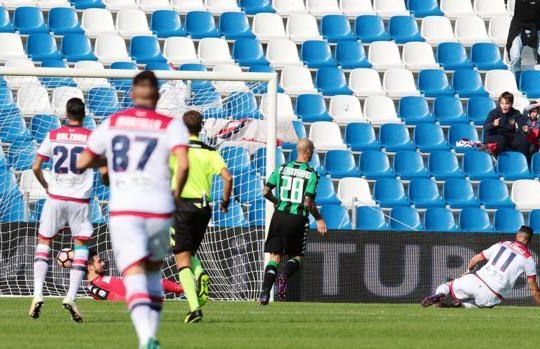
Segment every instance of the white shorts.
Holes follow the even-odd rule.
[[[117,267],[121,273],[138,262],[148,260],[156,262],[164,259],[169,251],[170,243],[169,230],[172,222],[172,218],[147,218],[125,215],[127,216],[111,216],[109,222],[110,236]]]
[[[465,307],[469,308],[470,307],[489,308],[501,303],[501,299],[494,292],[489,289],[487,285],[474,274],[468,274],[450,282],[449,285],[452,297],[461,301]]]
[[[93,228],[90,222],[90,213],[89,204],[48,198],[45,203],[42,211],[38,233],[41,238],[51,239],[63,228],[68,224],[70,228],[73,238],[78,238],[82,240],[86,240],[90,239],[93,233]]]

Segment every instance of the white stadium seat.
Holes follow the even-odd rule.
[[[203,0],[171,0],[172,5],[175,10],[181,13],[185,13],[193,11],[205,11],[206,9]]]
[[[138,5],[135,0],[103,0],[104,4],[105,4],[107,9],[111,11],[119,11],[123,9],[139,9]]]
[[[103,78],[74,78],[75,82],[77,83],[79,88],[84,91],[87,91],[95,87],[110,87],[110,84],[107,79]],[[75,68],[78,69],[94,71],[99,71],[105,69],[101,62],[89,61],[80,61],[75,64]]]
[[[259,13],[254,16],[252,27],[252,30],[259,40],[264,41],[268,41],[272,39],[281,38],[288,38],[288,35],[286,34],[284,25],[282,17],[276,14],[272,13]]]
[[[373,7],[371,0],[340,0],[340,8],[342,12],[346,15],[350,17],[354,17],[362,15],[372,15],[376,13]]]
[[[116,28],[118,32],[122,37],[127,38],[131,38],[135,36],[149,36],[153,34],[150,30],[146,16],[144,12],[140,10],[136,9],[125,9],[118,12],[116,19]]]
[[[378,95],[385,95],[379,74],[376,70],[368,68],[357,68],[351,71],[349,82],[349,86],[355,96],[360,97],[366,97]]]
[[[511,200],[515,203],[518,210],[527,211],[540,208],[540,182],[533,180],[518,180],[513,183],[511,191]]]
[[[53,114],[54,112],[50,102],[48,93],[46,89],[42,86],[36,85],[30,85],[26,86],[23,86],[18,90],[17,95],[17,104],[24,115],[49,114]]]
[[[95,43],[95,55],[98,57],[99,61],[105,64],[109,64],[118,61],[131,61],[131,58],[128,53],[125,41],[122,37],[116,34],[102,34],[97,37]]]
[[[269,42],[267,48],[266,52],[266,56],[271,65],[276,68],[281,68],[288,65],[302,65],[299,57],[297,45],[293,41],[285,39],[274,39]]]
[[[278,93],[276,99],[277,97],[277,119],[279,123],[285,124],[289,123],[294,120],[297,120],[297,116],[294,112],[293,105],[290,96],[286,94],[282,93]],[[260,108],[261,112],[264,117],[267,118],[269,114],[269,99],[267,93],[261,97]]]
[[[28,6],[34,6],[36,1],[32,0],[4,0],[2,1],[1,2],[2,6],[6,7],[8,9],[16,9],[17,7]]]
[[[329,113],[332,117],[334,121],[339,124],[347,124],[353,122],[367,122],[363,116],[361,105],[359,100],[357,97],[348,95],[337,95],[331,97],[330,102],[329,109]]]
[[[71,5],[69,1],[67,0],[37,0],[36,5],[42,9],[48,10],[57,7],[70,7]]]
[[[410,70],[406,69],[390,69],[385,72],[383,79],[383,87],[389,97],[396,98],[408,96],[417,96],[421,94],[417,89],[414,78],[413,74]]]
[[[476,16],[466,16],[464,17],[460,17],[456,20],[455,27],[455,33],[458,40],[460,42],[466,46],[471,46],[476,43],[483,42],[491,42],[489,37],[483,20]]]
[[[280,84],[286,93],[292,95],[296,95],[313,93],[317,93],[317,90],[314,86],[311,74],[308,68],[301,66],[285,66],[281,73]]]
[[[247,85],[242,81],[214,81],[214,85],[217,92],[222,93],[244,92],[248,92],[250,91]],[[238,66],[234,64],[220,64],[213,67],[213,72],[236,73],[242,73],[242,69]]]
[[[206,0],[206,6],[208,10],[212,13],[216,14],[220,14],[226,12],[238,12],[242,10],[238,7],[237,1],[233,0]]]
[[[441,16],[427,16],[422,21],[421,30],[421,34],[429,44],[433,45],[437,45],[443,42],[455,42],[456,38],[450,21],[448,18]]]
[[[303,0],[273,0],[273,6],[276,11],[279,15],[288,16],[295,13],[306,13],[308,12],[306,8]]]
[[[28,202],[32,203],[43,199],[47,199],[48,195],[43,187],[36,178],[32,170],[26,170],[22,172],[20,182],[20,188],[24,198],[28,200]],[[50,170],[44,170],[43,172],[46,182],[50,180]]]
[[[356,203],[356,206],[376,206],[376,202],[373,200],[369,184],[367,180],[362,178],[349,177],[343,178],[339,181],[337,192],[337,196],[343,205],[347,207],[353,207]]]
[[[341,14],[342,12],[338,4],[338,0],[306,0],[306,6],[310,14],[314,16],[322,16],[330,14]]]
[[[198,51],[198,55],[203,65],[231,64],[234,63],[230,53],[228,44],[225,39],[217,38],[204,38],[199,41]]]
[[[36,76],[4,76],[5,79],[9,88],[17,90],[24,86],[39,86],[42,84]],[[5,68],[27,68],[31,69],[35,68],[35,64],[30,60],[26,58],[13,58],[5,61]]]
[[[424,42],[408,42],[403,46],[402,59],[406,67],[411,70],[416,71],[426,69],[439,68],[439,64],[436,62],[434,54],[433,49],[430,45]]]
[[[505,16],[497,16],[499,17],[494,17],[490,19],[489,25],[488,34],[491,40],[499,46],[503,46],[506,45],[508,33],[510,27],[511,17]]]
[[[287,33],[293,41],[298,42],[302,42],[308,40],[321,40],[323,39],[319,32],[319,30],[316,19],[312,15],[308,14],[293,14],[288,18],[286,27]]]
[[[371,63],[374,69],[380,70],[384,70],[392,68],[400,68],[404,66],[403,62],[402,62],[398,46],[392,41],[378,41],[370,44],[369,48],[368,57],[369,62]]]
[[[483,18],[491,18],[497,16],[507,16],[506,4],[504,0],[474,0],[474,9],[477,15]]]
[[[389,18],[395,16],[407,16],[411,13],[406,9],[405,0],[374,0],[373,6],[375,11],[376,11],[377,15],[383,18]]]
[[[391,98],[383,96],[372,96],[367,98],[364,102],[364,115],[366,119],[370,122],[375,125],[380,125],[388,123],[401,123],[401,120],[397,116],[397,115],[394,103]]]
[[[169,0],[138,0],[138,3],[141,10],[145,12],[153,12],[157,10],[165,10],[172,9],[171,4],[170,6]]]
[[[116,31],[112,15],[110,11],[106,9],[92,8],[84,10],[82,15],[81,26],[84,30],[87,36],[94,38],[101,34],[105,34],[116,33]]]
[[[485,87],[488,93],[494,98],[498,98],[503,92],[507,91],[512,93],[516,95],[522,95],[518,88],[514,74],[508,70],[491,70],[487,72],[485,79]]]
[[[27,57],[25,52],[21,38],[18,34],[8,33],[0,33],[0,61],[5,61],[10,59],[19,58],[25,58]]]
[[[440,0],[440,9],[444,12],[445,16],[451,19],[454,19],[459,17],[464,16],[474,15],[474,11],[472,5],[471,0]]]
[[[323,151],[339,149],[346,149],[347,147],[342,138],[340,128],[338,124],[333,122],[323,121],[319,121],[311,124],[309,134],[309,138],[314,144],[316,149]]]
[[[164,56],[167,60],[173,64],[177,65],[181,65],[187,63],[201,63],[197,55],[194,43],[191,38],[183,37],[170,37],[165,40],[163,52]]]
[[[61,86],[63,87],[58,87],[53,90],[52,99],[52,104],[54,111],[55,115],[59,116],[60,118],[64,118],[66,115],[66,104],[69,99],[74,98],[79,98],[84,101],[84,94],[79,88],[66,86]]]

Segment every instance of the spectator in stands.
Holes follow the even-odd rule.
[[[540,35],[540,1],[536,0],[515,0],[514,15],[511,21],[507,41],[506,47],[510,60],[511,69],[515,72],[521,69],[521,55],[523,46],[527,46],[531,47],[538,52],[537,61],[540,63],[539,59],[540,55],[540,48],[538,39]]]
[[[499,105],[493,110],[489,114],[484,124],[485,139],[485,143],[495,143],[497,146],[497,153],[505,151],[517,151],[522,153],[529,159],[529,144],[526,137],[523,133],[523,127],[526,123],[522,114],[517,110],[513,108],[514,97],[510,92],[505,92],[498,98]]]
[[[530,144],[529,151],[531,154],[538,151],[540,148],[540,123],[538,119],[540,112],[540,103],[536,102],[526,107],[523,112],[523,116],[527,119],[525,119],[526,124],[523,125],[522,128],[523,133],[527,136],[527,139]]]

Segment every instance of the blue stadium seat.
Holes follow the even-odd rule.
[[[435,118],[439,121],[441,125],[447,125],[460,124],[469,123],[463,109],[460,99],[454,97],[448,96],[441,96],[436,98],[434,104],[433,109]]]
[[[396,207],[391,210],[390,215],[390,229],[397,231],[420,231],[424,229],[422,225],[418,211],[414,208],[410,207]]]
[[[533,154],[531,162],[531,172],[535,178],[540,178],[540,153],[537,152]]]
[[[329,42],[333,43],[346,40],[356,40],[356,35],[353,34],[349,20],[346,16],[342,15],[326,15],[322,17],[320,27],[321,25],[321,33],[325,39]]]
[[[153,62],[165,62],[166,60],[162,55],[160,46],[158,41],[156,37],[150,36],[136,36],[131,39],[129,50],[132,57],[137,63],[141,64],[145,64]]]
[[[0,167],[0,199],[4,199],[10,195],[13,191],[13,190],[17,188],[17,181],[14,174],[6,166],[4,163],[1,169]]]
[[[194,39],[199,39],[211,37],[220,37],[220,34],[216,25],[214,18],[210,12],[202,11],[192,11],[187,14],[185,21],[186,21],[186,30],[189,35]]]
[[[193,80],[191,86],[192,90],[204,90],[205,93],[213,88],[213,86],[211,82],[206,80]],[[179,69],[182,71],[204,71],[204,72],[208,71],[206,67],[204,65],[200,64],[193,63],[189,63],[187,64],[182,64]]]
[[[457,147],[456,143],[462,139],[467,139],[473,141],[479,141],[478,133],[475,127],[471,125],[467,124],[459,124],[451,126],[448,135],[448,142],[451,148],[455,149],[455,151],[459,153],[463,153],[471,151],[477,151],[477,149],[470,147]]]
[[[16,107],[13,96],[12,91],[4,84],[0,86],[0,119],[5,117],[6,112],[7,113],[13,113],[14,109],[16,109]]]
[[[13,109],[10,112],[4,113],[0,116],[0,140],[5,143],[10,143],[20,138],[29,136],[29,134],[26,125],[22,116],[17,109]]]
[[[349,215],[347,209],[341,206],[337,205],[326,205],[321,208],[321,214],[325,221],[327,225],[328,229],[339,230],[351,230],[352,227]]]
[[[322,67],[317,71],[315,81],[316,79],[316,86],[321,93],[325,96],[344,95],[352,95],[352,92],[348,86],[347,80],[344,73],[340,68],[334,67]]]
[[[94,174],[94,178],[92,190],[91,195],[91,197],[96,198],[100,201],[108,201],[110,198],[110,189],[109,187],[104,185],[101,174],[97,171]]]
[[[92,8],[105,8],[105,4],[100,0],[70,0],[71,4],[78,10],[82,10]]]
[[[90,222],[93,224],[103,224],[107,223],[107,222],[101,210],[101,208],[99,204],[96,200],[91,200],[89,207],[90,209]]]
[[[29,35],[26,44],[26,50],[29,57],[34,61],[40,61],[52,59],[52,60],[61,59],[62,56],[58,50],[57,46],[56,41],[53,36],[47,33],[33,33]]]
[[[253,172],[251,165],[251,161],[249,152],[246,148],[242,147],[227,146],[222,148],[220,152],[229,170],[233,175],[247,174]]]
[[[521,212],[513,208],[501,208],[496,211],[494,215],[494,231],[503,233],[507,233],[512,234],[519,230],[525,223],[523,215]]]
[[[495,171],[492,159],[490,155],[484,152],[480,151],[473,151],[465,153],[462,164],[464,173],[471,180],[498,179],[499,175]]]
[[[235,40],[241,38],[254,38],[255,36],[252,32],[250,26],[247,16],[244,12],[226,12],[221,15],[219,21],[219,30],[224,37],[229,40]]]
[[[419,96],[406,96],[399,100],[398,110],[399,116],[407,125],[415,125],[423,123],[435,123],[435,120],[431,112],[430,112],[428,103],[425,97]]]
[[[450,42],[446,42],[440,44],[437,48],[436,55],[437,61],[445,70],[466,69],[472,69],[473,65],[467,57],[467,53],[464,46],[460,43]]]
[[[146,64],[144,68],[145,70],[156,71],[172,71],[174,70],[172,66],[169,63],[165,62],[150,62]]]
[[[30,122],[30,132],[34,140],[38,143],[42,143],[46,136],[49,131],[56,129],[61,127],[60,121],[57,116],[53,115],[43,115],[42,114],[33,116]]]
[[[501,69],[505,70],[509,68],[503,62],[499,48],[496,44],[492,43],[475,43],[471,49],[471,58],[472,62],[478,70],[488,70]]]
[[[483,85],[482,79],[480,75],[476,70],[470,69],[457,69],[454,73],[452,81],[454,89],[458,93],[461,98],[466,98],[488,96],[488,94]]]
[[[83,127],[84,127],[90,130],[95,130],[97,127],[95,120],[91,117],[87,116],[83,119]]]
[[[540,71],[534,70],[527,70],[521,72],[519,80],[520,84],[519,84],[521,92],[525,93],[528,98],[540,98],[540,84],[538,83],[540,78]]]
[[[121,108],[116,92],[113,88],[101,87],[97,87],[89,90],[87,98],[88,102],[88,107],[91,113],[95,117],[101,118],[102,117],[107,117],[119,111]]]
[[[459,230],[454,218],[452,211],[448,209],[444,208],[436,207],[438,208],[430,208],[426,210],[424,217],[424,226],[427,231],[436,232],[454,232]]]
[[[229,207],[227,213],[222,213],[219,208],[219,205],[214,205],[213,208],[212,220],[214,225],[218,227],[231,228],[238,228],[247,227],[249,224],[245,217],[242,207],[237,203],[232,200]]]
[[[180,15],[176,11],[172,10],[158,10],[153,12],[150,19],[150,27],[154,34],[159,38],[164,38],[180,36],[186,36],[186,32],[181,20]]]
[[[325,121],[332,121],[332,117],[328,114],[324,98],[323,96],[316,94],[306,94],[298,96],[296,100],[295,110],[295,114],[305,122],[312,123],[310,122]]]
[[[381,126],[379,135],[380,143],[387,151],[392,152],[407,150],[415,150],[415,146],[412,142],[410,138],[409,132],[406,126],[402,124],[395,124],[389,123]]]
[[[248,211],[247,218],[249,222],[249,226],[253,226],[262,227],[265,225],[266,207],[266,200],[262,199],[261,200],[257,200],[247,205]]]
[[[14,12],[13,19],[14,27],[19,33],[24,35],[33,33],[44,32],[48,31],[47,25],[45,23],[44,17],[39,7],[28,6],[23,6],[21,7],[17,7]]]
[[[9,195],[7,199],[10,204],[4,205],[0,205],[0,223],[17,222],[33,221],[36,219],[33,217],[26,217],[26,205],[22,196],[19,190],[13,190]]]
[[[275,12],[272,6],[271,0],[240,0],[239,2],[240,6],[245,13],[249,15],[260,13],[271,13]]]
[[[397,176],[398,176],[403,180],[409,180],[417,178],[429,178],[429,173],[425,166],[423,159],[420,153],[413,151],[401,151],[396,153],[393,162],[393,168]]]
[[[428,167],[431,174],[434,177],[438,180],[446,180],[454,178],[464,178],[464,174],[459,165],[458,159],[454,153],[447,151],[437,151],[431,153],[428,160]]]
[[[337,43],[335,54],[337,63],[344,69],[367,68],[371,68],[371,65],[368,60],[363,46],[360,41],[341,41]]]
[[[266,66],[270,64],[269,63],[265,56],[261,43],[257,39],[243,38],[235,41],[233,45],[233,56],[235,60],[239,65],[244,66],[251,66],[262,65]]]
[[[325,176],[320,176],[317,188],[317,193],[315,201],[318,206],[331,205],[339,205],[340,202],[336,195],[332,180]]]
[[[450,96],[454,96],[456,91],[451,87],[446,74],[444,70],[436,69],[426,69],[420,71],[418,77],[418,87],[421,92],[427,97]]]
[[[298,139],[305,138],[307,137],[305,127],[302,121],[296,120],[292,120],[292,126],[294,131],[297,136]],[[285,149],[296,149],[296,144],[298,143],[285,143],[281,146]]]
[[[224,112],[227,116],[238,120],[246,118],[257,119],[263,118],[259,111],[258,107],[257,102],[253,93],[249,92],[236,92],[229,95],[228,99],[224,102],[223,107]]]
[[[253,156],[254,166],[258,173],[262,176],[266,175],[266,147],[261,147],[256,150]],[[276,168],[285,163],[285,157],[282,148],[276,148]]]
[[[388,41],[392,40],[392,38],[385,28],[384,23],[381,17],[374,15],[363,15],[358,17],[357,18],[355,24],[355,32],[358,38],[364,43],[370,43],[376,41]]]
[[[361,206],[356,208],[356,214],[357,220],[355,229],[368,231],[373,230],[387,230],[388,226],[383,212],[380,208],[376,207],[368,206]]]
[[[476,207],[480,207],[480,201],[476,197],[472,186],[470,182],[464,179],[448,179],[444,184],[443,192],[443,196],[446,201],[450,207],[454,209],[457,208]]]
[[[363,177],[370,179],[376,179],[388,177],[395,177],[395,174],[392,169],[387,155],[386,153],[378,151],[366,151],[361,153],[359,162],[360,164],[360,171]]]
[[[308,40],[303,43],[301,47],[301,57],[304,63],[310,68],[335,67],[337,64],[335,60],[332,55],[330,47],[326,41],[320,40]]]
[[[534,231],[534,233],[539,233],[540,231],[540,209],[534,209],[536,210],[532,210],[529,214],[528,224]]]
[[[495,109],[496,105],[494,101],[491,97],[473,97],[468,100],[467,107],[467,114],[470,121],[474,122],[475,125],[483,125],[487,116],[491,110]],[[523,71],[522,75],[525,73]]]
[[[401,182],[401,181],[395,178],[383,178],[376,181],[373,191],[374,191],[374,198],[377,203],[381,207],[390,208],[402,206],[410,206],[410,203],[406,196],[405,191]]]
[[[440,9],[437,0],[407,0],[406,3],[408,9],[416,18],[420,18],[428,16],[444,16],[444,13]]]
[[[14,141],[8,149],[6,159],[9,165],[16,171],[22,171],[30,169],[34,160],[36,151],[36,147],[32,143],[31,137],[27,138],[25,137],[18,141]]]
[[[449,147],[444,136],[443,130],[439,125],[435,124],[420,124],[415,127],[414,132],[414,142],[417,146],[422,152],[430,152],[440,150],[449,150]]]
[[[489,217],[486,211],[480,208],[465,208],[460,212],[459,217],[460,230],[467,232],[492,232],[493,230]]]
[[[67,34],[62,38],[61,45],[61,52],[65,59],[69,62],[76,62],[84,60],[91,60],[95,61],[98,58],[94,55],[90,39],[84,34]]]
[[[40,80],[43,86],[50,89],[63,86],[76,87],[77,85],[73,78],[67,77],[40,77]],[[52,60],[43,60],[41,63],[41,67],[48,68],[70,68],[63,60],[59,59],[54,59]]]
[[[121,79],[115,78],[113,79],[109,79],[111,83],[117,91],[127,91],[131,89],[132,83],[132,79]],[[110,69],[138,70],[137,63],[126,61],[120,62],[114,62],[110,65]]]
[[[247,85],[253,93],[258,94],[266,94],[267,92],[268,83],[266,82],[254,81],[256,82],[248,82]],[[267,65],[254,65],[249,67],[248,72],[257,72],[274,73],[275,71],[271,66]],[[277,92],[282,94],[284,91],[282,87],[278,85]],[[237,40],[238,41],[241,39]]]
[[[504,152],[498,155],[497,162],[497,171],[505,180],[509,180],[530,179],[533,177],[529,170],[527,161],[526,157],[522,154],[517,152]]]
[[[14,27],[10,19],[9,13],[7,9],[4,7],[0,7],[0,33],[7,33],[14,32]]]
[[[481,181],[478,188],[478,197],[482,205],[487,209],[495,209],[507,207],[514,208],[515,204],[511,201],[506,183],[498,179],[486,179]]]
[[[436,183],[430,179],[426,178],[417,178],[412,180],[409,184],[408,191],[408,195],[409,199],[416,208],[444,207],[445,203],[440,195],[439,190]]]
[[[238,199],[241,204],[246,204],[254,202],[263,199],[262,193],[264,186],[262,179],[258,176],[254,174],[243,174],[235,177],[235,193],[238,193]]]
[[[224,187],[222,179],[219,175],[214,175],[212,179],[211,192],[211,198],[212,202],[216,203],[220,201],[223,195],[223,189]],[[233,186],[231,195],[234,195],[234,183]]]
[[[57,7],[50,10],[48,16],[48,25],[51,32],[55,35],[78,34],[83,34],[84,32],[80,25],[77,15],[76,11],[72,8],[66,7]]]
[[[326,153],[326,156],[324,162],[324,168],[327,174],[334,178],[354,177],[360,175],[354,159],[353,155],[350,151],[346,150],[331,150]]]
[[[389,22],[389,33],[393,39],[397,44],[403,44],[409,42],[421,42],[425,41],[421,35],[415,17],[409,16],[392,16]]]
[[[312,157],[309,163],[310,166],[314,169],[320,173],[321,172],[322,172],[321,164],[319,154],[315,152]],[[297,152],[295,148],[290,153],[289,155],[288,162],[296,160],[297,156]]]
[[[345,133],[345,143],[354,151],[380,150],[381,146],[377,140],[373,126],[367,123],[350,123],[346,126]]]

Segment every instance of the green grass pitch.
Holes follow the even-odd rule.
[[[472,348],[540,348],[540,308],[516,307],[501,307],[489,310],[443,309],[432,308],[424,309],[417,305],[285,303],[275,303],[263,308],[253,303],[214,302],[206,305],[204,323],[188,325],[181,323],[188,306],[185,302],[171,301],[166,303],[159,338],[163,348],[257,348],[294,348],[341,348],[447,348],[451,349]],[[89,299],[79,300],[85,321],[81,324],[73,323],[65,310],[61,308],[60,299],[47,299],[40,319],[34,320],[26,316],[30,298],[0,298],[0,348],[76,348],[136,348],[136,339],[124,304],[93,301]]]

